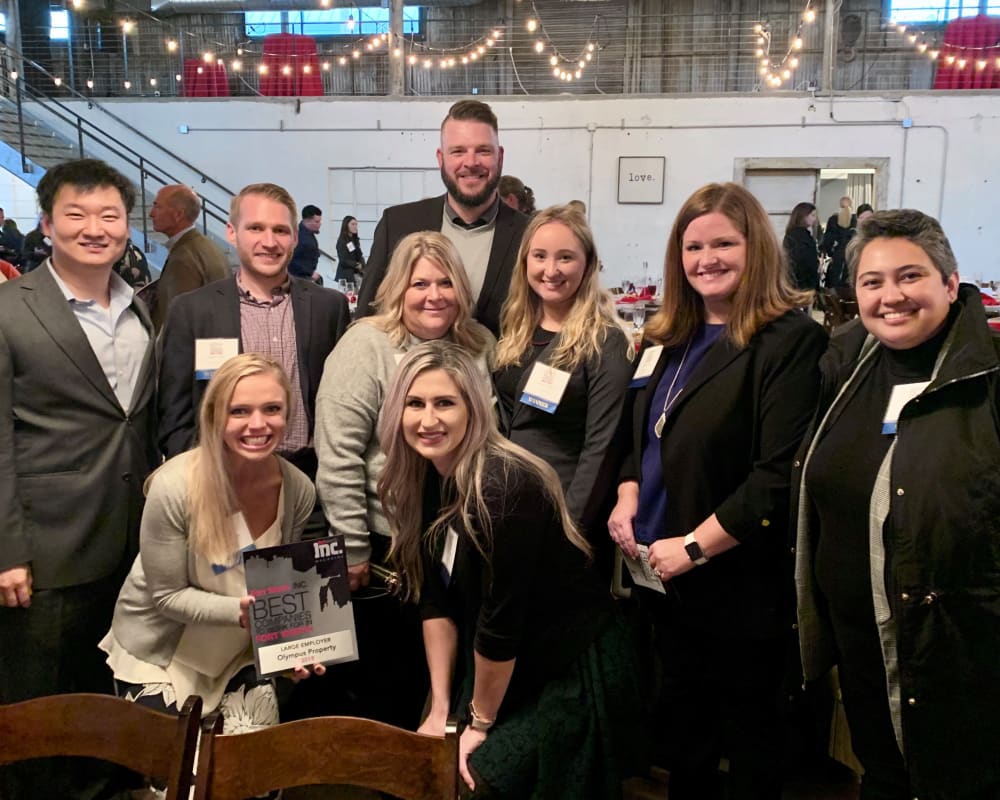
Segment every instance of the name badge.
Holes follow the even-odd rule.
[[[453,528],[449,526],[446,531],[444,545],[441,560],[441,565],[449,580],[453,571],[458,542],[458,534]]]
[[[239,354],[239,340],[235,338],[214,338],[210,339],[195,339],[195,379],[200,380],[209,380],[217,369],[226,361]]]
[[[526,384],[525,389],[520,399],[521,403],[537,408],[550,414],[555,413],[571,376],[569,372],[557,369],[540,362],[536,362]]]
[[[663,351],[663,345],[658,345],[647,348],[643,353],[629,384],[629,388],[643,387],[647,384]]]
[[[896,433],[899,416],[903,407],[911,400],[921,394],[931,381],[904,384],[899,384],[893,387],[887,406],[882,425],[882,433],[892,435]]]
[[[346,248],[348,251],[353,253],[356,248],[353,242],[347,242],[346,244]]]

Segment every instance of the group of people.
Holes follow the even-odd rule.
[[[836,665],[867,800],[981,800],[1000,791],[996,726],[971,708],[997,700],[999,463],[1000,341],[989,332],[976,291],[959,283],[954,254],[938,222],[918,211],[883,211],[861,222],[844,255],[861,318],[831,340],[805,313],[810,293],[796,284],[761,203],[737,184],[709,184],[685,200],[667,237],[662,307],[649,319],[637,354],[600,282],[597,249],[583,213],[570,205],[547,208],[529,218],[499,198],[503,153],[490,106],[466,99],[448,109],[437,154],[445,195],[387,209],[377,227],[353,325],[342,294],[288,274],[299,223],[294,202],[280,186],[252,183],[233,200],[227,234],[241,261],[237,273],[175,299],[157,346],[146,309],[109,270],[123,248],[134,189],[100,161],[69,162],[47,172],[38,197],[55,252],[43,269],[0,287],[0,459],[7,477],[0,494],[0,703],[63,691],[109,691],[169,711],[195,691],[223,712],[229,732],[276,722],[279,692],[252,672],[240,551],[329,532],[345,535],[360,662],[299,668],[284,713],[352,713],[440,735],[449,716],[461,717],[460,774],[474,798],[613,798],[652,761],[669,769],[671,800],[781,797],[790,650],[798,644],[804,678],[817,681]],[[3,797],[78,796],[81,773],[6,773]],[[648,568],[626,608],[608,593],[616,558]]]
[[[838,212],[829,218],[818,246],[814,233],[818,222],[816,205],[808,202],[800,202],[794,207],[787,223],[783,244],[794,284],[800,289],[816,291],[822,286],[829,289],[837,289],[850,286],[847,264],[847,246],[856,233],[858,225],[874,213],[873,207],[866,203],[860,204],[855,215],[852,198],[845,196],[840,199]],[[825,273],[821,276],[819,254],[829,257]]]

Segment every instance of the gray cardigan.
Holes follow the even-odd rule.
[[[238,625],[240,599],[202,590],[195,581],[194,563],[196,556],[188,542],[189,511],[187,504],[187,480],[194,451],[187,451],[167,461],[154,475],[150,484],[140,528],[140,552],[119,594],[112,623],[112,631],[118,643],[136,658],[161,667],[169,665],[187,623]],[[307,476],[285,460],[279,458],[284,494],[284,514],[281,524],[282,543],[298,540],[315,503],[315,490]]]
[[[414,338],[401,347],[394,346],[387,333],[363,318],[350,327],[327,358],[316,400],[315,446],[318,459],[316,485],[326,518],[334,532],[345,536],[348,564],[353,565],[367,561],[371,555],[369,532],[389,537],[391,533],[378,497],[377,484],[385,459],[377,439],[376,428],[389,383],[403,354],[421,341]],[[485,327],[475,323],[489,342],[486,354],[479,359],[479,366],[487,377],[495,339]]]

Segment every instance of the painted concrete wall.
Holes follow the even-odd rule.
[[[539,207],[576,198],[586,200],[609,286],[624,276],[639,276],[645,261],[654,272],[662,261],[667,234],[677,208],[692,191],[706,182],[733,180],[738,160],[763,158],[790,163],[796,159],[889,158],[887,190],[878,207],[916,207],[941,218],[966,276],[1000,280],[1000,230],[994,209],[1000,175],[1000,93],[929,93],[894,97],[855,95],[832,102],[807,95],[627,98],[489,99],[499,118],[505,156],[504,171],[519,176],[534,189]],[[317,100],[144,101],[110,102],[106,106],[141,132],[234,190],[249,182],[274,181],[286,186],[297,199],[340,211],[329,194],[329,169],[369,166],[393,169],[433,167],[440,122],[453,99]],[[617,202],[618,156],[666,156],[665,202],[654,205],[622,205]],[[130,136],[106,115],[81,103],[76,110],[122,139]],[[332,251],[338,225],[327,219],[320,245]],[[199,184],[198,174],[184,178]],[[153,161],[167,158],[150,152]]]

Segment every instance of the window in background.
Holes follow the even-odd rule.
[[[944,23],[960,17],[971,17],[980,13],[980,0],[889,0],[889,16],[891,21],[898,24],[937,23]],[[1000,0],[988,0],[988,9],[992,9],[1000,9]],[[989,10],[987,13],[997,13]]]
[[[390,12],[389,8],[373,7],[349,7],[314,11],[279,11],[245,12],[246,34],[251,37],[261,37],[271,34],[285,32],[303,34],[317,37],[374,35],[388,31]],[[404,6],[403,13],[404,18],[403,29],[404,35],[420,34],[421,30],[421,6]]]
[[[63,41],[68,40],[69,34],[69,16],[67,10],[59,10],[53,9],[50,13],[50,39]],[[0,12],[0,34],[6,34],[6,15]]]

